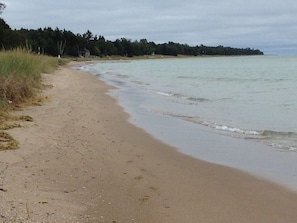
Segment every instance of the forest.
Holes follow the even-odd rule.
[[[159,44],[146,40],[148,39],[133,40],[126,38],[121,38],[111,41],[104,38],[104,36],[99,35],[95,35],[89,30],[82,34],[75,34],[68,30],[56,28],[54,29],[50,27],[40,28],[36,30],[32,29],[26,29],[14,30],[6,23],[4,19],[0,18],[0,45],[5,51],[19,47],[30,50],[35,53],[53,56],[74,57],[102,57],[115,55],[131,57],[135,56],[159,54],[160,55],[169,55],[173,56],[182,55],[196,56],[203,55],[263,55],[263,52],[257,49],[243,48],[245,49],[220,46],[206,46],[202,45],[192,46],[185,44],[170,42]],[[2,3],[2,10],[4,9],[4,5]]]

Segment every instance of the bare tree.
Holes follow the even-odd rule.
[[[58,52],[59,53],[58,57],[61,57],[63,55],[65,46],[66,44],[66,40],[62,41],[63,40],[57,42]]]

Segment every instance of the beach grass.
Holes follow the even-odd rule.
[[[20,126],[17,124],[7,124],[7,121],[18,119],[19,118],[12,118],[9,112],[25,103],[32,102],[33,105],[35,101],[40,101],[39,94],[44,86],[42,83],[42,73],[51,73],[55,71],[59,64],[67,63],[64,60],[47,56],[34,54],[29,51],[20,48],[9,51],[0,51],[0,131],[0,150],[11,149],[17,148],[18,144],[8,133],[3,131],[7,129]]]
[[[29,99],[34,97],[42,87],[41,77],[41,73],[50,73],[54,71],[57,67],[59,63],[59,59],[51,57],[36,55],[21,49],[17,49],[12,51],[4,51],[0,52],[0,109],[2,110],[12,106],[9,105],[17,105],[24,102]]]

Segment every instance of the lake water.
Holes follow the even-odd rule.
[[[125,61],[111,61],[96,63],[80,68],[89,70],[107,83],[118,87],[110,92],[131,115],[131,122],[144,129],[157,138],[176,147],[182,152],[204,160],[237,168],[271,179],[283,182],[297,188],[297,93],[297,57],[291,56],[249,56],[247,57],[216,57],[173,59],[137,60]]]

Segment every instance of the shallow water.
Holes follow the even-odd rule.
[[[287,56],[255,56],[253,57],[226,57],[179,59],[128,61],[123,62],[103,63],[94,64],[91,69],[102,78],[119,87],[124,88],[140,89],[146,91],[148,97],[159,97],[162,102],[162,107],[157,103],[140,103],[144,108],[150,111],[168,115],[188,121],[209,126],[229,134],[236,133],[238,137],[254,138],[270,145],[283,149],[296,150],[297,146],[297,124],[296,120],[297,106],[297,67],[296,63],[297,57]]]
[[[110,92],[131,115],[131,121],[159,139],[178,148],[182,152],[204,160],[237,168],[278,182],[297,189],[297,174],[295,170],[297,166],[297,128],[295,115],[297,111],[297,102],[295,98],[297,94],[297,79],[295,62],[297,57],[262,56],[260,57],[230,57],[150,60],[95,63],[86,67],[101,79],[119,88]]]

